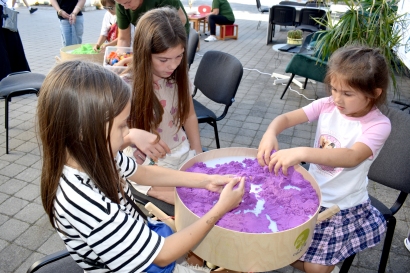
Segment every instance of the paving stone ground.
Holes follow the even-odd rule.
[[[5,154],[4,102],[0,100],[0,136],[1,140],[0,145],[0,272],[26,272],[31,264],[44,256],[63,249],[64,245],[49,223],[41,204],[39,181],[41,170],[41,157],[35,129],[35,111],[38,100],[34,94],[14,98],[10,105],[10,154]],[[261,138],[271,120],[280,114],[307,105],[310,101],[289,90],[282,101],[279,98],[285,86],[273,84],[275,79],[270,76],[272,72],[283,73],[292,55],[272,51],[272,44],[266,46],[266,31],[268,15],[262,15],[257,12],[255,2],[244,0],[230,0],[239,28],[239,39],[208,43],[204,42],[205,34],[200,37],[200,49],[190,70],[190,76],[193,80],[202,55],[209,50],[218,50],[232,54],[240,60],[244,67],[244,73],[235,100],[226,117],[218,123],[221,143],[221,147],[246,147],[257,148]],[[61,47],[59,24],[55,11],[52,7],[38,6],[39,10],[31,16],[25,7],[19,7],[18,25],[26,55],[32,71],[47,74],[55,63]],[[386,272],[404,273],[410,271],[410,254],[404,246],[403,241],[410,227],[410,201],[408,200],[397,215],[397,224]],[[284,131],[279,137],[280,147],[285,148],[312,144],[316,123],[300,125]],[[376,273],[381,250],[380,245],[357,255],[350,272]],[[91,43],[97,41],[104,10],[85,11],[85,29],[83,43]],[[397,193],[387,188],[371,182],[369,186],[369,192],[388,204],[392,204]],[[212,126],[201,124],[200,129],[202,145],[210,150],[216,148]],[[294,85],[290,86],[310,98],[327,96],[322,83],[315,84],[309,83],[306,90],[300,90]],[[410,78],[400,77],[399,82],[400,99],[410,103]],[[277,26],[273,44],[286,43],[286,28]],[[207,104],[203,95],[198,94],[196,98],[215,110],[221,110],[220,106]],[[300,272],[289,266],[272,272]],[[208,4],[212,1],[194,1],[194,9],[201,4]],[[279,1],[274,0],[261,1],[267,7]],[[183,0],[183,4],[188,8],[188,0]],[[259,20],[262,20],[260,28],[256,29]],[[389,92],[389,99],[393,98],[393,92]]]

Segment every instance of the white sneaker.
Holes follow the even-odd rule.
[[[206,42],[213,42],[218,40],[215,36],[211,35],[207,38],[203,40]]]
[[[408,238],[407,237],[404,241],[404,243],[407,249],[410,251],[410,242]]]

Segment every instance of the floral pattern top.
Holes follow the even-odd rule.
[[[166,79],[162,79],[154,83],[154,91],[156,95],[164,109],[164,112],[161,123],[157,129],[161,139],[168,145],[171,150],[176,147],[180,144],[187,139],[185,132],[182,128],[179,131],[177,124],[174,123],[174,118],[177,113],[178,107],[178,98],[177,87],[176,83],[172,80]],[[192,86],[193,85],[189,84],[190,88],[190,92],[192,95]]]

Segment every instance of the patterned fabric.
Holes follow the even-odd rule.
[[[114,203],[105,196],[87,174],[64,165],[62,174],[54,203],[57,229],[59,235],[64,242],[71,256],[76,262],[81,267],[87,272],[143,272],[153,261],[162,249],[165,239],[150,229],[145,223],[143,218],[126,199],[124,199],[119,191],[120,204]],[[116,156],[116,161],[119,173],[124,179],[133,175],[137,169],[135,161],[125,156],[120,152]],[[132,194],[126,182],[123,191],[133,200]]]
[[[364,203],[352,208],[342,210],[330,218],[316,225],[313,238],[311,245],[305,254],[299,260],[324,265],[334,265],[344,260],[353,254],[374,246],[380,242],[382,234],[386,231],[386,222],[382,214],[370,204],[370,199]],[[326,209],[322,207],[320,212]]]
[[[165,79],[160,79],[154,86],[154,91],[164,110],[161,123],[157,129],[161,139],[168,145],[171,150],[179,145],[187,139],[187,137],[183,129],[178,130],[178,126],[174,121],[176,117],[178,109],[178,102],[177,85],[173,81]]]

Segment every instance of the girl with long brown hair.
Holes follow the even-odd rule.
[[[134,160],[122,154],[120,150],[129,131],[127,124],[131,107],[131,91],[128,85],[117,75],[99,65],[78,61],[68,61],[60,64],[53,68],[46,78],[40,91],[37,110],[38,130],[42,146],[43,164],[41,178],[41,196],[43,205],[52,225],[56,229],[74,260],[87,272],[174,272],[194,272],[191,268],[183,267],[173,262],[186,253],[206,235],[217,221],[227,212],[234,208],[241,202],[244,191],[244,180],[225,176],[198,174],[178,171],[160,167],[138,166]],[[190,226],[165,238],[153,231],[144,221],[144,215],[138,212],[127,182],[128,177],[141,185],[168,186],[166,187],[185,186],[202,188],[221,193],[220,199],[208,213]]]
[[[130,127],[147,131],[134,131],[142,133],[130,141],[140,150],[126,151],[126,154],[132,155],[133,151],[136,161],[147,158],[147,163],[151,158],[157,165],[177,169],[188,159],[202,152],[197,119],[194,108],[188,75],[186,49],[186,32],[176,10],[167,7],[151,10],[143,15],[136,26],[133,47],[133,63],[132,67],[133,85],[133,90],[130,121]],[[173,188],[146,188],[141,191],[169,203],[174,203]]]

